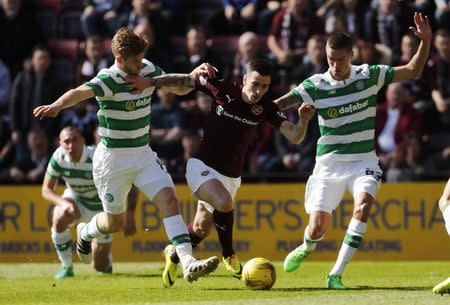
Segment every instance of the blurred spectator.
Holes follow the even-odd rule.
[[[74,126],[82,135],[85,140],[86,145],[95,145],[95,139],[93,136],[98,124],[96,109],[89,105],[89,101],[83,101],[70,108],[64,110],[61,116],[61,124],[60,129],[61,129],[67,126]]]
[[[279,10],[287,5],[287,1],[285,0],[268,0],[266,3],[266,7],[262,9],[258,15],[257,25],[257,29],[256,30],[258,35],[268,35],[272,22],[273,17]]]
[[[25,12],[22,5],[22,0],[1,0],[2,9],[0,12],[0,26],[2,37],[0,44],[0,59],[2,59],[9,69],[12,78],[14,78],[19,71],[23,69],[23,63],[26,58],[31,56],[31,51],[36,44],[43,41],[43,37],[40,28],[33,15]]]
[[[450,1],[448,0],[435,0],[436,7],[435,14],[435,20],[438,28],[446,29],[446,30],[450,31]]]
[[[392,54],[391,50],[387,47],[381,44],[375,44],[374,42],[362,37],[356,41],[356,46],[357,50],[354,62],[356,65],[367,64],[371,65],[378,64],[390,65],[392,62]]]
[[[325,29],[327,33],[341,32],[345,32],[350,34],[355,40],[364,34],[363,32],[364,26],[364,16],[365,10],[368,5],[368,1],[348,0],[334,0],[327,11],[324,18],[325,22]]]
[[[84,83],[90,80],[96,76],[101,69],[107,68],[110,66],[110,62],[105,54],[105,51],[103,45],[103,40],[98,36],[90,36],[85,39],[84,45],[84,57],[78,65],[76,79],[76,84],[79,85]]]
[[[306,134],[304,140],[298,145],[291,144],[278,132],[275,133],[274,138],[274,143],[278,158],[279,169],[283,171],[303,173],[304,174],[311,174],[315,163],[316,147],[317,141],[319,137],[319,133],[317,119],[317,114],[311,120]],[[286,115],[290,121],[294,122],[298,120],[298,110],[294,107],[285,111]]]
[[[430,91],[428,90],[424,75],[427,73],[425,72],[419,76],[414,79],[408,80],[403,82],[413,95],[414,102],[413,106],[418,110],[422,110],[425,105],[430,103]],[[418,48],[420,42],[414,34],[410,33],[403,35],[401,43],[401,53],[400,60],[398,65],[406,65],[412,58],[415,54]]]
[[[120,22],[120,26],[125,26],[131,29],[135,29],[139,25],[150,22],[154,29],[152,29],[154,36],[155,43],[162,43],[166,45],[169,31],[169,26],[161,14],[159,10],[151,10],[151,0],[131,0],[132,9],[127,15],[126,13]]]
[[[431,95],[439,115],[439,126],[436,126],[435,130],[450,129],[450,32],[443,30],[438,30],[435,35],[435,47],[438,54],[429,61],[428,66],[429,77],[432,90]]]
[[[3,124],[4,120],[6,120],[9,110],[9,97],[11,86],[11,80],[10,73],[8,68],[0,58],[0,124]]]
[[[325,73],[328,68],[326,57],[325,48],[325,41],[323,36],[319,35],[314,35],[308,40],[307,45],[307,52],[303,59],[302,65],[297,66],[299,67],[294,68],[291,74],[289,82],[297,85],[304,80],[309,77],[315,74],[321,73]]]
[[[128,8],[128,4],[126,0],[84,0],[84,10],[81,16],[81,25],[85,37],[87,37],[95,35],[103,37],[112,37],[118,27],[118,23],[122,15]]]
[[[192,26],[187,30],[186,37],[186,45],[187,47],[186,54],[179,56],[175,59],[175,71],[182,73],[189,73],[196,67],[202,63],[207,62],[213,65],[219,69],[219,76],[225,77],[225,71],[223,71],[223,66],[222,61],[219,56],[215,54],[213,50],[207,46],[207,40],[206,33],[204,28],[200,26]]]
[[[20,153],[25,145],[26,140],[25,137],[28,131],[38,126],[43,129],[49,137],[51,142],[55,139],[58,133],[58,120],[55,118],[43,120],[38,120],[33,117],[32,110],[37,106],[54,102],[61,94],[62,88],[60,80],[60,76],[55,74],[50,68],[51,62],[51,56],[47,47],[43,46],[36,46],[33,51],[31,69],[25,70],[17,75],[12,86],[10,100],[10,113],[12,134],[11,138],[14,144],[17,145]]]
[[[171,93],[160,90],[157,90],[157,94],[159,98],[160,102],[152,106],[151,133],[151,146],[161,159],[164,159],[168,165],[168,160],[182,156],[183,152],[181,141],[186,122],[185,112],[180,107],[177,100],[177,96]]]
[[[45,131],[41,129],[33,129],[26,135],[27,141],[26,152],[21,156],[17,156],[10,168],[5,168],[0,171],[0,182],[5,183],[11,182],[18,183],[41,183],[43,178],[49,158],[49,143],[47,135]]]
[[[170,36],[181,36],[185,33],[185,29],[187,24],[194,24],[191,21],[191,13],[188,6],[189,2],[188,1],[172,0],[150,0],[150,10],[159,12],[163,18],[166,25],[169,25],[166,30],[168,30]],[[151,23],[154,23],[153,19]]]
[[[257,35],[253,32],[244,32],[239,38],[238,47],[238,51],[234,57],[233,65],[232,74],[231,76],[233,80],[241,80],[245,71],[246,64],[250,61],[254,59],[264,57],[261,52],[261,48],[260,41]]]
[[[256,31],[256,20],[258,12],[263,2],[262,0],[223,0],[223,8],[212,14],[212,15],[208,23],[208,27],[212,32],[213,35],[238,35],[245,31]]]
[[[152,23],[148,21],[135,26],[137,27],[133,30],[137,33],[144,36],[148,38],[149,44],[147,50],[145,54],[145,58],[156,64],[160,67],[166,72],[174,72],[173,54],[172,49],[167,45],[157,42],[155,32]]]
[[[410,8],[397,0],[379,0],[378,5],[367,12],[365,18],[365,35],[368,40],[372,42],[381,44],[392,50],[393,62],[398,62],[400,54],[401,37],[405,34],[411,24],[412,17],[412,12]]]
[[[307,41],[312,35],[324,33],[324,25],[321,19],[315,16],[310,7],[308,0],[289,0],[287,8],[280,10],[274,17],[270,33],[268,37],[268,47],[275,58],[277,63],[285,69],[286,69],[288,76],[291,68],[296,66],[301,63],[302,58],[306,51],[306,45]]]
[[[402,83],[392,83],[387,87],[386,98],[386,102],[378,106],[376,114],[375,143],[382,169],[387,170],[386,174],[389,181],[395,181],[414,180],[417,174],[416,169],[421,164],[422,150],[420,140],[423,135],[423,121],[420,113],[412,107],[413,98],[410,92],[406,89]]]

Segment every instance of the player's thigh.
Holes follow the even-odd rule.
[[[162,190],[168,188],[173,189],[173,194],[175,186],[172,179],[168,173],[166,167],[153,151],[149,150],[142,156],[146,158],[145,161],[137,174],[134,179],[133,184],[137,187],[153,202],[155,196]],[[166,197],[166,195],[171,197],[173,195],[169,192],[165,192],[165,196],[161,199],[171,199]]]
[[[99,144],[94,154],[93,167],[93,172],[94,182],[96,186],[105,212],[113,214],[122,214],[126,209],[126,199],[132,185],[133,180],[136,174],[137,170],[134,165],[133,155],[128,155],[123,152],[125,151],[113,152],[109,151]]]
[[[369,194],[374,199],[381,185],[381,181],[382,171],[378,164],[377,160],[370,160],[368,161],[362,161],[358,162],[353,165],[355,167],[351,176],[348,181],[348,188],[353,195],[355,203],[360,202],[365,199],[369,200],[365,193]]]
[[[305,200],[305,208],[307,213],[310,214],[313,212],[326,212],[331,214],[333,210],[337,207],[341,200],[344,194],[347,182],[346,178],[331,178],[317,175],[313,175],[309,177],[306,185]]]

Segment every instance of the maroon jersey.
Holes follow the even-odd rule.
[[[196,81],[196,88],[204,92],[213,98],[213,102],[204,127],[204,133],[199,151],[196,157],[225,176],[232,177],[241,177],[246,152],[248,147],[255,135],[259,124],[266,122],[278,129],[286,118],[277,105],[265,96],[257,104],[247,104],[242,98],[242,84],[200,77]]]

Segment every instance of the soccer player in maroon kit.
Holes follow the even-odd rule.
[[[139,91],[149,86],[164,87],[181,87],[192,90],[197,89],[211,96],[214,101],[209,112],[199,152],[195,157],[188,160],[186,174],[188,184],[195,196],[199,198],[196,215],[193,223],[187,225],[193,247],[201,242],[209,233],[212,227],[215,226],[222,249],[223,260],[226,267],[234,277],[241,278],[242,267],[235,254],[232,243],[233,213],[233,199],[241,183],[241,177],[247,149],[257,131],[258,125],[266,122],[276,128],[292,143],[300,143],[303,139],[307,130],[308,123],[314,113],[314,108],[304,103],[299,108],[299,122],[295,124],[288,121],[277,105],[265,95],[268,90],[271,81],[272,67],[271,63],[262,59],[257,59],[247,63],[247,70],[243,77],[242,82],[229,82],[213,78],[209,78],[203,75],[215,75],[214,67],[208,64],[204,64],[190,74],[166,74],[154,78],[128,77],[128,83]],[[172,286],[176,276],[178,259],[172,245],[168,245],[164,251],[166,259],[166,267],[163,273],[164,286]]]

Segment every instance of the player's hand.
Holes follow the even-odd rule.
[[[301,123],[302,122],[309,122],[313,116],[315,112],[315,111],[314,107],[310,105],[305,102],[303,102],[301,106],[298,109],[298,111]]]
[[[116,17],[117,15],[117,13],[115,11],[111,10],[107,12],[106,12],[103,17],[105,21],[108,21]]]
[[[44,105],[36,107],[33,111],[33,115],[37,118],[42,119],[46,117],[56,117],[59,113],[61,110],[59,107],[53,104],[49,104],[51,105]]]
[[[135,222],[134,213],[130,211],[127,211],[126,213],[124,227],[123,231],[125,236],[131,236],[135,235],[137,231]]]
[[[64,200],[62,205],[65,216],[70,216],[72,217],[76,216],[77,208],[74,202],[72,202],[68,200]]]
[[[409,27],[410,30],[414,32],[414,33],[419,39],[427,41],[431,41],[432,35],[432,33],[430,23],[427,16],[426,16],[421,13],[417,13],[417,11],[414,15],[414,22],[416,27]]]
[[[137,94],[150,87],[154,84],[151,78],[149,78],[137,75],[128,75],[126,78],[126,83],[128,87],[132,90],[131,94]]]
[[[194,69],[194,70],[189,74],[195,78],[196,77],[199,75],[207,76],[209,78],[215,78],[216,74],[218,71],[218,69],[212,65],[208,63],[202,63],[202,64]]]
[[[90,16],[94,14],[96,10],[95,8],[96,7],[92,5],[88,5],[85,9],[83,13],[87,16]]]

